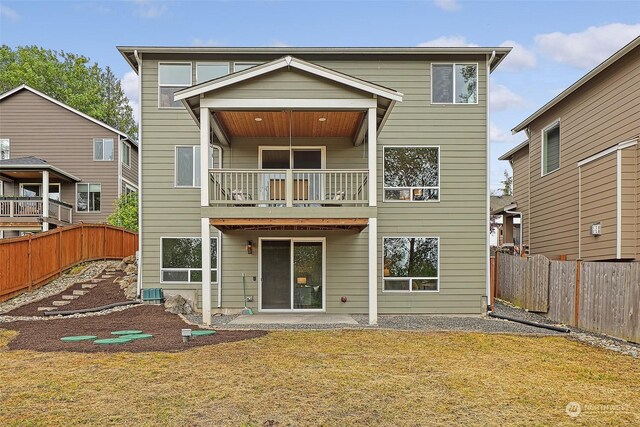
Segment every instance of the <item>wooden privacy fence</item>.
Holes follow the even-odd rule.
[[[553,321],[595,332],[617,337],[634,342],[640,342],[640,262],[618,262],[551,261],[541,256],[535,256],[527,259],[499,253],[496,263],[496,287],[497,296],[529,310],[544,313]],[[546,298],[548,308],[542,309],[541,303]]]
[[[4,301],[17,294],[44,284],[61,274],[64,270],[78,263],[93,260],[122,258],[135,254],[138,247],[138,234],[125,229],[108,225],[88,224],[79,224],[66,227],[60,227],[48,232],[21,237],[0,240],[0,301]]]

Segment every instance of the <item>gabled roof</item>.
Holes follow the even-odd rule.
[[[9,171],[32,170],[49,170],[71,181],[80,182],[81,179],[69,173],[50,164],[46,160],[31,156],[26,157],[7,159],[0,160],[0,171]]]
[[[195,85],[176,92],[174,98],[176,101],[200,95],[210,91],[218,89],[244,81],[285,68],[293,68],[360,90],[395,101],[402,101],[403,94],[392,89],[388,88],[315,64],[296,58],[290,56],[286,56],[267,63],[263,64],[238,72],[230,74]]]
[[[562,92],[534,113],[512,129],[512,133],[517,133],[524,129],[532,122],[554,106],[569,96],[577,90],[602,72],[614,63],[640,45],[640,35],[611,56],[569,87]]]
[[[71,107],[66,104],[51,97],[25,84],[23,84],[0,95],[0,101],[22,90],[26,90],[55,104],[94,123],[119,135],[125,139],[132,142],[137,148],[137,142],[124,133],[94,118]]]
[[[529,144],[529,140],[527,139],[499,157],[499,160],[509,160],[515,153],[528,146]]]

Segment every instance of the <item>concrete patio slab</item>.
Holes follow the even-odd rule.
[[[337,324],[352,325],[358,325],[358,322],[349,315],[343,314],[333,314],[319,313],[315,314],[309,313],[270,313],[268,314],[261,313],[252,315],[241,315],[227,324],[232,325],[264,325],[273,324],[296,325],[333,325]]]

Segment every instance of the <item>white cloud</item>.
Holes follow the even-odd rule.
[[[499,68],[502,70],[518,71],[535,67],[536,65],[536,57],[535,53],[516,42],[512,40],[508,40],[498,45],[501,47],[513,47],[512,51],[507,56],[501,64]]]
[[[455,35],[453,36],[442,36],[438,38],[418,44],[418,47],[477,47],[477,44],[469,43],[467,42],[465,36]]]
[[[137,5],[137,13],[142,17],[151,19],[159,17],[165,14],[168,10],[168,6],[164,3],[159,1],[149,0],[129,0]]]
[[[129,104],[133,110],[134,119],[139,123],[139,87],[138,89],[139,82],[138,75],[134,71],[130,71],[125,74],[121,80],[121,85],[124,93],[129,100]]]
[[[524,99],[519,95],[513,92],[505,86],[500,84],[491,84],[490,105],[492,111],[502,111],[514,108],[518,108],[522,107],[526,104]]]
[[[551,57],[555,61],[568,64],[575,67],[587,69],[596,66],[633,39],[640,35],[640,24],[629,25],[631,24],[615,23],[597,27],[593,26],[581,32],[571,33],[554,32],[535,36],[535,43],[540,52]]]
[[[490,124],[490,139],[492,142],[507,143],[519,143],[527,139],[520,134],[512,135],[510,131],[506,131],[501,128],[492,121]]]
[[[291,47],[291,45],[285,42],[279,41],[280,40],[275,40],[268,45],[268,47]]]
[[[197,46],[204,47],[202,46],[211,47],[218,47],[223,46],[226,44],[222,42],[217,40],[211,39],[204,40],[199,38],[196,38],[192,40],[192,46]]]
[[[0,5],[0,17],[7,18],[7,19],[15,22],[19,20],[20,18],[19,14],[13,9],[8,7],[4,5]]]
[[[434,0],[434,4],[439,8],[445,11],[450,12],[456,11],[460,9],[461,7],[457,0]]]

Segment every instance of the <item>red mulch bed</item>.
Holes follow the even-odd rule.
[[[150,305],[141,305],[122,311],[102,316],[9,322],[0,324],[0,328],[20,332],[8,345],[9,350],[31,350],[43,352],[57,352],[62,351],[88,353],[103,352],[147,352],[151,351],[178,352],[201,346],[252,339],[266,335],[266,331],[245,330],[241,331],[220,330],[214,335],[197,337],[188,343],[184,344],[180,333],[183,328],[199,329],[198,327],[189,325],[176,315],[166,312],[162,306]],[[112,331],[137,329],[155,336],[153,338],[134,340],[128,343],[115,345],[103,345],[95,344],[91,341],[63,342],[60,338],[73,335],[94,335],[99,338],[114,338]]]
[[[118,284],[112,283],[116,278],[124,276],[124,272],[120,272],[104,273],[114,277],[103,279],[98,283],[96,287],[91,289],[84,289],[89,291],[87,294],[83,295],[66,305],[60,307],[55,311],[61,311],[92,308],[118,302],[123,302],[128,301],[125,297],[124,292]],[[21,306],[5,314],[12,316],[44,316],[43,312],[38,312],[38,307],[53,307],[52,301],[62,300],[61,295],[71,295],[74,290],[82,290],[82,282],[72,286],[59,294],[37,301]],[[90,283],[92,281],[88,278],[86,282]]]

